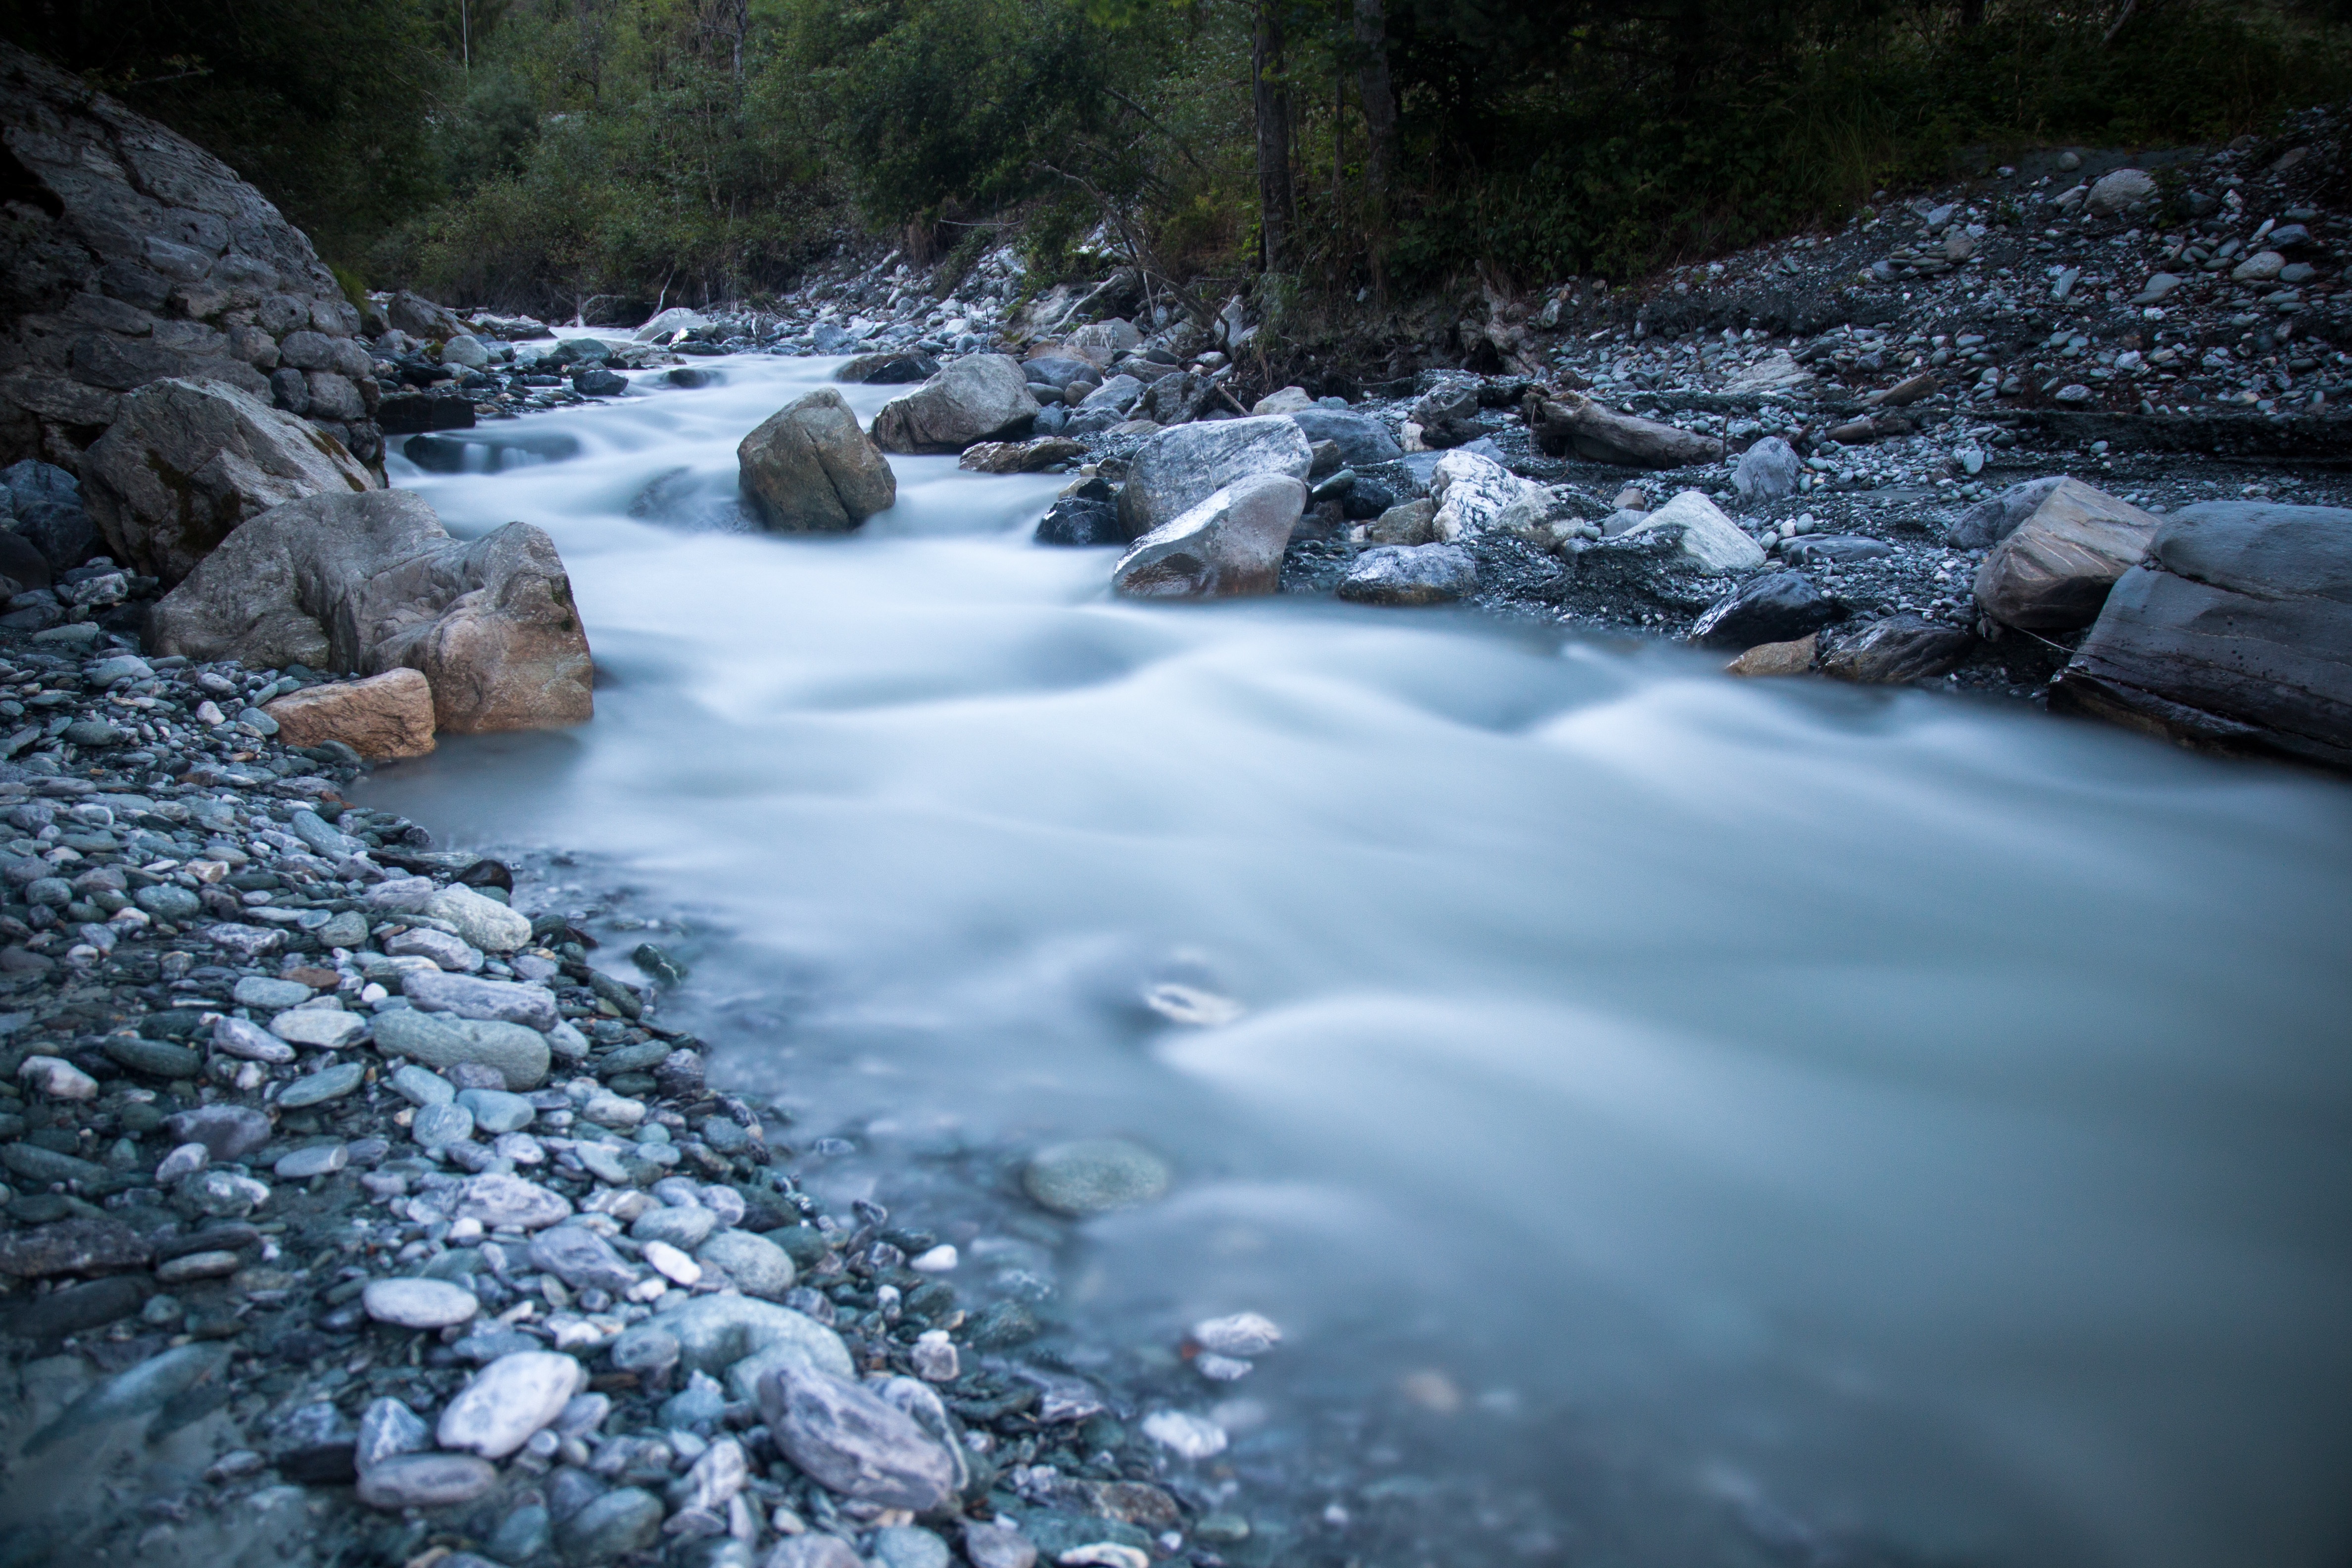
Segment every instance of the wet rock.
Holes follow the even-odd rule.
[[[1297,479],[1265,473],[1240,480],[1212,494],[1191,510],[1140,537],[1112,571],[1113,588],[1128,596],[1159,598],[1207,598],[1267,595],[1276,591],[1282,555],[1305,507],[1306,489]]]
[[[290,1152],[278,1160],[272,1167],[273,1174],[281,1180],[304,1181],[342,1171],[349,1162],[349,1146],[340,1142],[315,1145]]]
[[[85,1101],[96,1099],[99,1085],[90,1076],[61,1058],[37,1054],[24,1058],[16,1068],[16,1079],[37,1092],[54,1100]]]
[[[1401,459],[1404,453],[1391,432],[1380,420],[1369,416],[1320,408],[1291,412],[1285,416],[1296,425],[1311,447],[1328,441],[1337,444],[1342,462],[1359,469]]]
[[[1749,571],[1764,563],[1764,552],[1698,490],[1685,490],[1628,527],[1621,537],[1633,541],[1654,536],[1679,537],[1678,552],[1691,569],[1706,574],[1721,575]]]
[[[277,1103],[283,1109],[293,1110],[327,1102],[351,1094],[362,1086],[366,1070],[360,1063],[342,1063],[298,1079],[280,1093]]]
[[[1810,634],[1804,637],[1790,641],[1765,643],[1752,647],[1725,666],[1726,674],[1747,678],[1801,676],[1811,671],[1819,642],[1819,634]]]
[[[1023,1177],[1024,1190],[1043,1206],[1064,1215],[1083,1216],[1155,1202],[1165,1194],[1171,1180],[1169,1166],[1159,1155],[1129,1140],[1114,1139],[1081,1140],[1042,1150],[1026,1166]]]
[[[511,523],[467,542],[451,539],[426,503],[408,490],[317,495],[273,508],[241,525],[151,612],[150,633],[157,649],[202,660],[236,658],[256,666],[305,665],[313,668],[373,675],[404,667],[422,672],[434,694],[436,727],[461,733],[582,723],[592,715],[589,649],[563,566],[550,538],[530,524]]]
[[[1822,673],[1861,684],[1896,684],[1937,678],[1960,667],[1978,646],[1978,639],[1968,628],[1933,623],[1908,612],[1875,621],[1839,637],[1819,658]]]
[[[420,956],[431,960],[438,968],[457,974],[478,971],[485,962],[483,952],[460,938],[427,927],[415,927],[384,939],[382,950],[389,956]]]
[[[1259,1313],[1244,1312],[1197,1321],[1192,1328],[1192,1339],[1204,1350],[1222,1355],[1244,1357],[1262,1356],[1279,1346],[1284,1338],[1279,1327]]]
[[[95,1184],[103,1182],[109,1174],[106,1166],[26,1142],[11,1142],[0,1146],[0,1161],[9,1171],[36,1184],[44,1184],[53,1182]]]
[[[1079,547],[1128,544],[1131,541],[1113,491],[1106,482],[1095,478],[1087,481],[1076,490],[1058,499],[1039,523],[1034,538],[1038,544]]]
[[[961,1526],[964,1553],[974,1568],[1033,1568],[1038,1557],[1037,1547],[1018,1530],[1001,1521],[990,1522],[968,1520]]]
[[[1430,544],[1415,547],[1381,546],[1360,554],[1336,587],[1337,597],[1353,602],[1393,605],[1418,606],[1454,603],[1475,592],[1478,581],[1475,562],[1467,550],[1456,544]]]
[[[166,1079],[191,1079],[201,1070],[203,1059],[199,1052],[186,1047],[131,1037],[117,1037],[110,1038],[103,1048],[109,1058],[122,1067],[146,1076]]]
[[[835,372],[835,380],[848,384],[910,384],[923,383],[940,372],[938,363],[924,353],[903,351],[894,351],[855,356]]]
[[[957,1468],[953,1456],[908,1415],[845,1378],[787,1366],[766,1378],[760,1388],[760,1405],[777,1447],[803,1471],[835,1493],[887,1507],[926,1512],[953,1497]]]
[[[764,526],[774,532],[845,531],[895,503],[898,483],[887,459],[838,393],[823,389],[803,395],[755,427],[737,447],[740,485]]]
[[[243,524],[279,504],[305,497],[364,492],[375,487],[374,478],[350,453],[302,420],[229,384],[173,379],[152,382],[124,397],[119,417],[89,449],[81,472],[87,503],[114,557],[171,584],[178,584]]]
[[[591,1563],[608,1562],[648,1549],[658,1538],[664,1517],[662,1500],[650,1491],[633,1487],[616,1489],[593,1500],[557,1526],[557,1542],[568,1559]]]
[[[464,1020],[412,1009],[394,1009],[377,1016],[373,1026],[374,1041],[381,1051],[407,1057],[432,1068],[447,1069],[462,1063],[478,1063],[497,1069],[509,1091],[523,1092],[539,1087],[546,1079],[551,1055],[546,1037],[520,1026],[481,1020]]]
[[[336,1049],[350,1045],[366,1034],[369,1026],[365,1018],[341,1009],[303,1007],[282,1012],[271,1020],[270,1033],[295,1045]]]
[[[145,1267],[152,1256],[148,1244],[126,1225],[112,1218],[78,1217],[0,1235],[0,1274],[28,1279]]]
[[[1846,606],[1824,594],[1800,571],[1766,572],[1748,581],[1712,606],[1693,625],[1691,639],[1713,647],[1744,649],[1761,644],[1794,641],[1846,616]]]
[[[473,1115],[468,1109],[456,1104],[434,1103],[420,1108],[411,1124],[411,1136],[417,1144],[429,1152],[439,1152],[449,1145],[471,1139],[475,1131]]]
[[[1177,1411],[1160,1411],[1146,1417],[1141,1426],[1146,1436],[1185,1459],[1198,1460],[1213,1457],[1227,1448],[1229,1438],[1223,1428],[1205,1418]]]
[[[354,1466],[362,1476],[388,1459],[407,1454],[424,1452],[431,1447],[431,1430],[427,1423],[402,1400],[387,1396],[371,1401],[359,1418],[354,1447]]]
[[[2052,691],[2053,704],[2209,749],[2294,757],[2342,769],[2352,763],[2352,510],[2245,502],[2210,502],[2186,507],[2161,524],[2143,563],[2126,573]]]
[[[210,1169],[186,1178],[178,1188],[178,1198],[205,1214],[220,1218],[242,1218],[267,1204],[272,1194],[269,1186],[257,1180],[230,1171]]]
[[[844,1378],[853,1374],[850,1355],[837,1334],[798,1311],[751,1297],[722,1295],[700,1296],[648,1318],[625,1331],[614,1346],[615,1359],[667,1342],[676,1346],[679,1363],[689,1372],[719,1373],[748,1357],[780,1345],[791,1345],[809,1364]]]
[[[631,1237],[641,1242],[661,1242],[684,1249],[698,1247],[719,1225],[716,1215],[696,1205],[651,1208],[631,1226]]]
[[[954,361],[916,391],[890,401],[877,416],[872,426],[875,443],[886,453],[958,453],[977,442],[1009,438],[1025,433],[1040,408],[1026,388],[1020,367],[1010,357],[995,354],[969,354]]]
[[[493,1135],[518,1131],[530,1124],[536,1116],[536,1109],[526,1097],[498,1089],[474,1088],[459,1091],[457,1103],[473,1115],[478,1129]]]
[[[60,1442],[116,1422],[152,1414],[196,1385],[212,1382],[226,1373],[230,1354],[229,1347],[215,1342],[197,1342],[162,1352],[105,1380],[79,1398],[24,1446],[26,1455],[39,1453]]]
[[[471,1292],[446,1281],[425,1279],[394,1279],[372,1281],[362,1294],[362,1308],[372,1320],[414,1330],[436,1330],[467,1322],[479,1311],[479,1301]]]
[[[638,1278],[636,1271],[623,1259],[602,1237],[579,1226],[560,1225],[539,1231],[530,1240],[529,1256],[531,1267],[554,1275],[574,1289],[601,1289],[616,1296],[625,1293]]]
[[[950,1559],[950,1548],[942,1539],[929,1531],[910,1526],[893,1526],[876,1531],[873,1540],[873,1554],[879,1568],[947,1568]]]
[[[1551,497],[1543,488],[1513,474],[1494,459],[1474,451],[1449,451],[1434,465],[1430,480],[1430,497],[1437,505],[1432,522],[1437,540],[1450,542],[1520,522],[1539,522],[1550,510]]]
[[[362,679],[312,686],[267,703],[262,710],[278,723],[280,740],[289,746],[315,747],[331,741],[348,745],[369,761],[387,761],[425,755],[434,750],[435,710],[432,689],[425,676],[414,669],[399,668]]]
[[[745,1231],[730,1229],[712,1234],[694,1252],[699,1261],[718,1268],[747,1295],[779,1300],[794,1284],[795,1271],[792,1258],[782,1247],[761,1237]]]
[[[268,1117],[249,1107],[216,1101],[167,1116],[163,1125],[168,1135],[175,1143],[195,1143],[204,1147],[212,1160],[226,1163],[238,1162],[268,1142],[273,1130]]]
[[[141,1311],[146,1290],[138,1280],[126,1277],[112,1277],[59,1289],[21,1303],[4,1320],[6,1332],[18,1339],[44,1342],[102,1327]]]
[[[534,1433],[552,1423],[586,1384],[585,1369],[571,1356],[547,1352],[523,1352],[501,1356],[483,1368],[442,1413],[435,1431],[441,1447],[498,1459],[520,1449]]]
[[[384,1510],[446,1507],[473,1500],[488,1493],[498,1482],[498,1469],[482,1458],[458,1453],[414,1453],[388,1457],[361,1472],[356,1489],[359,1500],[370,1507]]]
[[[1081,442],[1061,437],[1048,437],[1016,442],[982,442],[964,449],[958,467],[986,474],[1042,473],[1057,466],[1084,460],[1087,450]]]
[[[454,926],[458,938],[487,952],[510,952],[528,944],[530,940],[530,921],[510,907],[483,896],[466,886],[451,886],[436,891],[425,904],[424,912]]]
[[[1304,482],[1313,464],[1310,445],[1295,420],[1282,416],[1177,426],[1150,436],[1131,458],[1127,484],[1119,495],[1119,514],[1130,538],[1139,539],[1191,513],[1214,495],[1246,479],[1282,477],[1302,482],[1299,509],[1304,511]]]
[[[1779,437],[1767,437],[1752,444],[1733,467],[1732,484],[1742,500],[1753,505],[1787,499],[1796,494],[1803,464],[1793,447]]]
[[[530,1231],[559,1224],[573,1213],[571,1203],[559,1194],[517,1176],[494,1172],[471,1177],[466,1182],[454,1217],[478,1219],[488,1229],[512,1226]]]
[[[814,1532],[786,1537],[778,1542],[765,1560],[763,1568],[866,1568],[866,1564],[849,1543],[829,1533]]]
[[[414,972],[403,976],[401,990],[417,1008],[429,1012],[452,1014],[461,1018],[500,1021],[523,1026],[543,1033],[553,1028],[560,1019],[555,995],[542,986],[490,980],[436,969],[430,972]]]
[[[2063,630],[2088,625],[2095,619],[2112,584],[2142,557],[2160,523],[2153,515],[2071,479],[2055,487],[2014,531],[1990,552],[1977,571],[1974,587],[1978,605],[1993,621],[2028,630]]]
[[[259,975],[247,975],[239,979],[232,992],[232,999],[240,1005],[272,1011],[292,1007],[310,1000],[314,994],[310,986],[297,982],[273,979]]]
[[[1665,470],[1721,461],[1725,449],[1722,441],[1661,423],[1617,412],[1577,392],[1562,391],[1528,397],[1528,420],[1539,450],[1551,457],[1573,454],[1591,461]]]
[[[293,1048],[280,1038],[247,1021],[225,1015],[215,1021],[211,1033],[212,1048],[230,1057],[276,1065],[289,1063],[296,1059]]]

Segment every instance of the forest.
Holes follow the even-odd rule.
[[[2347,79],[2347,7],[2273,0],[7,0],[5,33],[213,148],[278,202],[352,287],[407,286],[468,303],[566,314],[597,293],[691,305],[772,291],[849,234],[887,240],[947,275],[1001,238],[1017,238],[1040,284],[1063,274],[1091,239],[1162,273],[1349,303],[1438,286],[1475,271],[1501,280],[1635,276],[1833,218],[1883,188],[1945,177],[1960,159],[2057,141],[2126,146],[2223,139],[2341,92]]]

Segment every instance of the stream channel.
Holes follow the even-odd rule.
[[[961,473],[951,458],[898,458],[898,504],[839,540],[749,532],[736,504],[736,442],[839,362],[748,357],[701,361],[722,384],[688,392],[643,375],[629,398],[457,434],[468,472],[391,465],[461,535],[526,519],[559,542],[597,654],[597,718],[578,731],[465,739],[376,775],[360,793],[467,844],[572,848],[647,911],[684,911],[694,977],[677,1003],[732,1081],[786,1096],[814,1190],[923,1209],[922,1170],[972,1169],[1056,1137],[1129,1134],[1170,1156],[1177,1179],[1165,1202],[1078,1226],[1054,1258],[1056,1315],[1078,1338],[1162,1356],[1197,1317],[1261,1310],[1288,1335],[1244,1383],[1188,1385],[1235,1436],[1217,1476],[1238,1510],[1283,1505],[1333,1562],[2343,1564],[2352,1524],[2352,793],[2322,777],[2203,761],[2124,733],[1947,696],[1722,679],[1710,658],[1456,615],[1278,599],[1192,607],[1114,602],[1108,551],[1038,548],[1028,536],[1064,479]],[[1186,1028],[1138,1005],[1165,979],[1236,999],[1237,1021]],[[967,1222],[963,1289],[1025,1250]],[[901,388],[843,387],[863,417]]]

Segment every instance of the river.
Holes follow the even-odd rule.
[[[1434,613],[1287,602],[1133,606],[1107,595],[1110,552],[1039,549],[1027,535],[1062,480],[971,476],[947,458],[897,458],[899,503],[848,539],[771,538],[730,529],[737,440],[837,362],[704,360],[726,380],[467,432],[506,447],[499,472],[393,470],[464,534],[523,518],[558,541],[596,649],[598,716],[577,731],[449,740],[434,758],[382,771],[363,795],[472,842],[585,847],[659,908],[693,910],[694,996],[729,1069],[794,1097],[795,1141],[841,1130],[859,1150],[830,1179],[890,1199],[894,1163],[1070,1134],[1129,1133],[1168,1152],[1179,1174],[1168,1202],[1086,1226],[1057,1309],[1111,1335],[1168,1342],[1195,1315],[1260,1310],[1290,1336],[1242,1390],[1280,1431],[1286,1404],[1385,1413],[1328,1500],[1368,1563],[1423,1561],[1382,1535],[1383,1499],[1493,1483],[1526,1501],[1513,1548],[1525,1561],[2342,1564],[2352,1521],[2352,794],[2318,777],[2203,761],[2123,733],[1937,694],[1724,679],[1711,659]],[[1223,1027],[1181,1027],[1136,1004],[1156,979],[1192,981],[1246,1009]],[[843,388],[863,416],[898,389]]]

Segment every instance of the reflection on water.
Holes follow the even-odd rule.
[[[1737,1507],[1907,1541],[1969,1561],[2157,1564],[2340,1563],[2347,1541],[2352,1205],[2345,934],[2352,905],[2352,808],[2334,783],[2200,762],[2127,736],[1938,697],[1727,681],[1680,651],[1603,648],[1446,616],[1276,603],[1139,609],[1105,597],[1108,554],[1025,542],[1060,480],[961,475],[950,458],[897,458],[900,503],[850,539],[776,539],[741,531],[733,445],[832,362],[729,361],[730,382],[509,426],[574,455],[520,470],[400,474],[467,534],[521,517],[559,540],[604,671],[595,724],[570,735],[478,738],[379,776],[373,796],[440,825],[613,852],[647,886],[740,936],[698,972],[698,990],[734,1006],[742,1066],[802,1096],[815,1129],[878,1118],[929,1139],[1125,1130],[1170,1151],[1183,1180],[1164,1207],[1097,1223],[1081,1310],[1157,1333],[1200,1311],[1256,1308],[1293,1325],[1296,1355],[1253,1391],[1278,1399],[1288,1378],[1391,1392],[1405,1368],[1440,1367],[1469,1394],[1448,1447],[1463,1464],[1516,1464],[1576,1509],[1586,1444],[1643,1451]],[[1171,1032],[1134,1005],[1138,982],[1183,952],[1251,1009],[1223,1030]],[[1657,1535],[1622,1547],[1622,1561],[1685,1561]],[[864,415],[897,389],[845,388]]]

